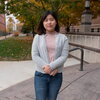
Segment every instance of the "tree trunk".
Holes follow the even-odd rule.
[[[66,29],[67,32],[70,32],[70,26],[67,26]]]
[[[33,37],[35,36],[36,32],[34,31],[34,27],[32,27],[32,31]]]

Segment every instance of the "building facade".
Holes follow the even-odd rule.
[[[4,14],[0,14],[0,36],[4,34],[3,33],[7,32],[6,31],[6,27],[5,16]]]
[[[100,32],[100,17],[96,17],[98,18],[92,20],[91,31],[92,32]]]
[[[92,25],[91,23],[91,28],[90,32],[93,32],[100,33],[100,17],[96,17],[98,18],[92,19],[92,23],[91,21]],[[70,28],[70,32],[81,32],[81,24],[78,26],[71,26]]]

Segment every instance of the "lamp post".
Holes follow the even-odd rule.
[[[86,0],[85,3],[85,9],[82,14],[81,19],[81,32],[87,33],[85,32],[91,32],[91,28],[92,14],[90,8],[90,0]]]

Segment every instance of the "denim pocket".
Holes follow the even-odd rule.
[[[41,76],[42,78],[43,74],[43,73],[36,71],[35,74],[35,76]]]
[[[62,73],[58,73],[54,76],[57,77],[62,77]]]

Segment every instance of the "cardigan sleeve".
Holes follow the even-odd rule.
[[[38,43],[38,35],[39,34],[35,35],[32,45],[31,56],[32,54],[32,60],[36,62],[35,63],[37,64],[37,66],[43,67],[43,66],[48,64],[39,56]]]
[[[62,51],[61,56],[59,57],[55,60],[49,64],[52,70],[53,70],[58,67],[63,65],[66,60],[67,60],[69,48],[68,41],[67,37],[64,42],[63,48]]]

